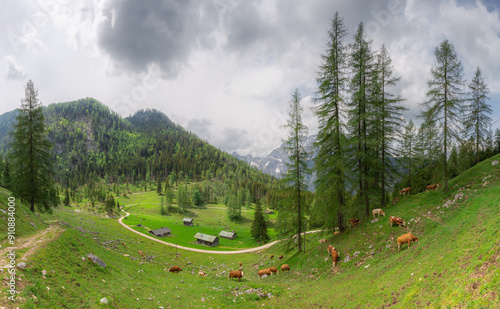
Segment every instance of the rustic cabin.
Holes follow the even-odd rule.
[[[197,239],[197,244],[204,245],[212,247],[220,245],[219,244],[219,237],[208,235],[200,233],[198,233],[193,237]]]
[[[193,219],[191,218],[184,218],[183,221],[184,225],[187,226],[193,226]]]
[[[150,230],[149,233],[157,237],[162,237],[171,236],[171,230],[167,227],[161,227],[163,228],[152,230]]]
[[[237,233],[234,232],[222,231],[219,233],[219,237],[231,240],[235,239],[237,237]]]

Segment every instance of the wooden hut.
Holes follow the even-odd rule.
[[[152,230],[150,230],[149,233],[157,237],[162,237],[171,236],[171,230],[167,227],[161,227],[163,228]]]
[[[193,219],[191,218],[184,218],[183,220],[183,224],[186,226],[191,226],[195,225],[193,223]]]
[[[237,233],[234,232],[222,231],[219,233],[219,237],[231,240],[235,239],[237,237]]]
[[[197,244],[205,245],[211,247],[218,246],[219,244],[219,237],[208,235],[200,233],[198,233],[193,237],[197,239]]]

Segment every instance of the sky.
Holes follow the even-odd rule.
[[[265,0],[260,1],[210,0],[146,1],[122,0],[1,0],[0,7],[0,115],[19,107],[27,80],[33,80],[44,105],[93,97],[124,117],[144,108],[152,108],[162,111],[172,120],[217,147],[230,153],[235,151],[242,155],[265,156],[280,145],[287,133],[283,127],[288,117],[289,104],[295,89],[299,89],[304,109],[303,120],[311,135],[317,132],[317,120],[313,112],[317,71],[328,42],[327,34],[333,15],[338,11],[348,29],[347,43],[351,42],[359,23],[363,21],[373,52],[385,44],[394,64],[394,75],[402,79],[391,91],[405,98],[405,119],[415,119],[420,112],[420,103],[424,101],[431,69],[435,62],[434,50],[445,38],[452,43],[463,65],[464,78],[470,81],[479,66],[489,88],[494,122],[500,118],[500,1],[434,0]],[[493,127],[500,127],[500,120]]]

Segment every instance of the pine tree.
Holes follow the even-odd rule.
[[[347,47],[344,41],[347,30],[337,11],[328,32],[329,36],[328,48],[325,54],[321,56],[322,62],[319,68],[317,80],[318,87],[315,102],[319,104],[315,111],[319,121],[319,130],[316,143],[318,153],[315,159],[314,169],[317,177],[315,184],[316,190],[316,208],[322,208],[319,212],[323,213],[324,225],[334,231],[335,224],[342,233],[345,229],[346,195],[346,159],[344,153],[346,139],[343,133],[344,127],[342,120],[344,113],[343,107],[344,101],[343,95],[347,87]],[[336,216],[336,224],[326,219]],[[319,203],[320,197],[328,203]]]
[[[194,190],[192,198],[192,201],[195,206],[202,206],[203,204],[202,196],[199,190]]]
[[[363,23],[360,23],[357,31],[354,37],[354,42],[350,45],[351,52],[349,64],[352,70],[352,76],[350,84],[351,98],[349,116],[349,124],[352,130],[352,142],[357,145],[352,157],[356,160],[356,172],[358,179],[359,190],[358,195],[361,201],[364,205],[365,215],[369,217],[369,204],[368,171],[369,165],[368,148],[370,142],[368,138],[368,123],[370,116],[370,99],[369,86],[371,82],[373,63],[373,55],[370,48],[370,42],[366,40]]]
[[[10,162],[6,159],[4,164],[3,177],[2,182],[3,180],[3,186],[8,189],[10,190],[11,188],[12,182],[10,174]]]
[[[302,252],[302,232],[305,226],[305,220],[304,198],[303,191],[307,190],[307,186],[305,183],[305,177],[309,172],[306,161],[308,156],[304,146],[307,135],[307,127],[303,124],[302,119],[303,108],[300,104],[300,95],[297,88],[291,97],[289,118],[284,127],[289,130],[288,139],[284,141],[284,149],[287,154],[290,163],[286,162],[287,171],[282,180],[286,186],[289,186],[290,194],[290,199],[279,212],[289,212],[293,221],[288,221],[282,226],[287,228],[280,229],[279,238],[290,239],[296,234],[298,239],[297,246],[299,252]]]
[[[65,197],[63,203],[65,206],[69,206],[70,205],[70,201],[69,190],[66,186],[65,195]]]
[[[264,243],[268,242],[270,238],[269,237],[267,230],[267,223],[264,217],[264,215],[260,204],[259,202],[256,206],[254,214],[254,219],[251,228],[251,234],[254,239],[258,242],[264,242]]]
[[[25,96],[21,101],[21,107],[16,118],[17,122],[14,126],[13,131],[13,141],[10,155],[14,172],[12,189],[15,194],[30,204],[30,210],[34,213],[36,204],[43,209],[48,210],[55,205],[53,195],[54,182],[52,161],[50,155],[51,144],[46,137],[46,133],[45,120],[41,103],[38,97],[38,91],[30,79],[25,86]]]
[[[481,74],[480,68],[478,66],[474,77],[468,86],[471,92],[466,108],[465,115],[464,125],[467,135],[473,137],[475,142],[475,159],[476,165],[480,160],[479,156],[480,152],[480,149],[486,149],[486,140],[488,131],[491,121],[491,117],[487,116],[492,114],[491,105],[487,104],[489,90],[484,79]]]
[[[463,99],[463,93],[462,89],[464,82],[462,75],[463,68],[452,44],[445,40],[436,48],[434,53],[436,57],[437,63],[431,70],[431,78],[427,83],[429,89],[426,95],[428,100],[423,103],[426,116],[436,122],[438,127],[441,131],[442,137],[441,147],[443,150],[442,156],[444,179],[444,190],[448,192],[448,169],[447,164],[448,152],[448,148],[454,140],[458,138],[458,129],[461,122],[461,115]]]
[[[161,195],[163,191],[162,189],[161,180],[158,180],[157,183],[157,194],[160,195]]]

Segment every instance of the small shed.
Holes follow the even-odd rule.
[[[234,232],[222,231],[219,233],[219,237],[232,240],[236,238],[237,237],[237,233]]]
[[[191,218],[184,218],[183,220],[183,224],[186,226],[193,226],[193,219]]]
[[[171,236],[171,230],[167,227],[161,227],[163,228],[152,230],[150,230],[149,233],[157,237],[160,237]]]
[[[197,244],[205,245],[208,246],[212,247],[220,245],[219,244],[219,237],[208,235],[200,233],[198,233],[194,236],[197,240]]]

